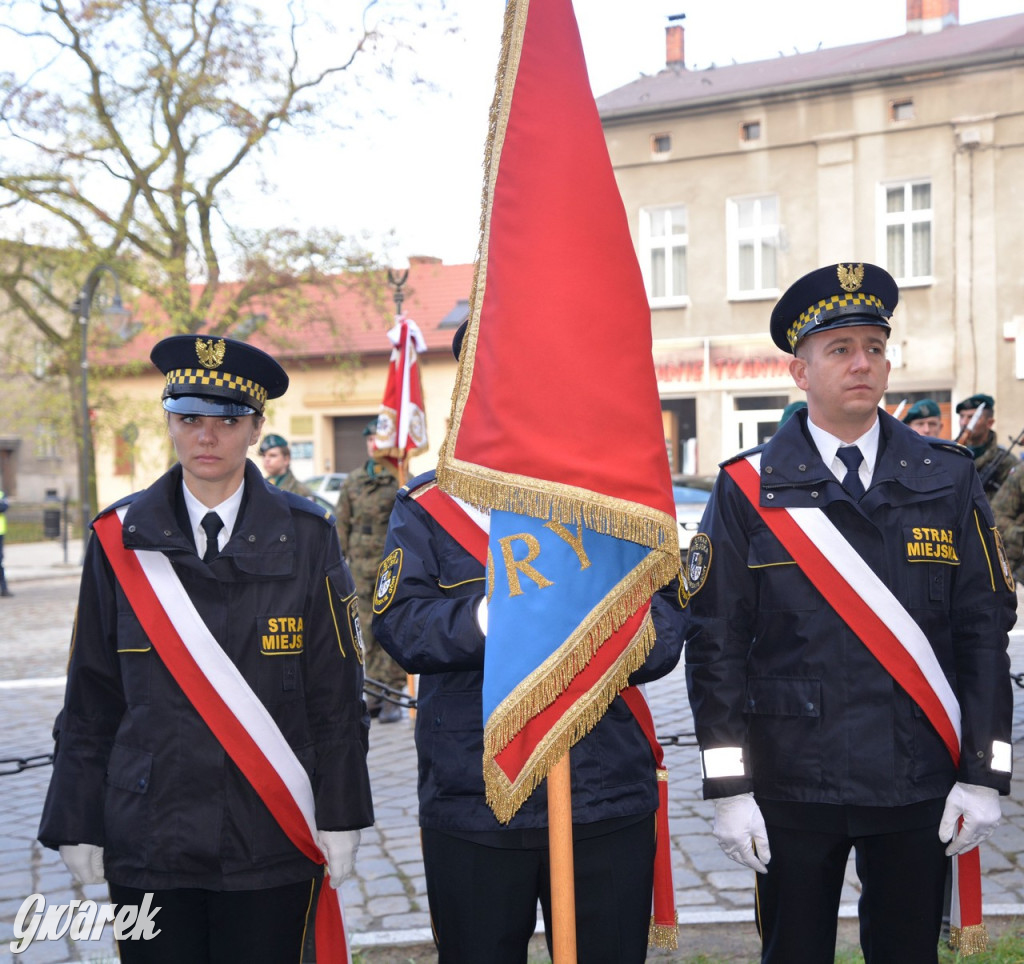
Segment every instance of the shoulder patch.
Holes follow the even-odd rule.
[[[692,539],[687,550],[685,563],[682,568],[682,577],[680,581],[680,603],[685,607],[689,601],[705,584],[709,572],[712,556],[712,547],[709,536],[699,531]]]
[[[401,572],[403,556],[402,548],[398,547],[382,560],[378,570],[372,605],[374,614],[381,614],[387,610],[393,600],[396,593]]]
[[[1016,592],[1016,581],[1014,577],[1013,572],[1006,555],[1003,540],[998,527],[993,527],[992,530],[994,536],[999,562],[1000,569],[1008,589],[1012,592]]]

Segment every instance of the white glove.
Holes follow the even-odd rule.
[[[733,860],[760,873],[767,873],[767,864],[771,858],[765,822],[751,792],[722,798],[715,799],[715,814],[713,824],[713,833],[723,851]]]
[[[75,844],[71,845],[61,845],[59,849],[60,857],[77,882],[83,885],[105,883],[103,856],[103,848],[93,844]]]
[[[947,797],[938,832],[941,841],[950,843],[945,852],[947,856],[954,856],[974,848],[989,836],[1001,821],[1001,810],[998,791],[992,788],[957,782]],[[963,816],[963,824],[957,834],[958,817]]]
[[[488,605],[487,596],[481,597],[476,612],[476,618],[480,629],[483,635],[486,636],[488,623]]]
[[[356,853],[360,842],[360,831],[317,831],[321,848],[326,858],[329,883],[332,888],[337,889],[345,878],[351,875],[354,869]]]

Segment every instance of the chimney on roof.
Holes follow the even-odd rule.
[[[906,6],[907,34],[939,32],[947,27],[957,25],[959,16],[959,0],[907,0]]]
[[[685,69],[684,48],[684,28],[681,23],[674,22],[685,20],[685,14],[677,14],[668,16],[670,22],[666,29],[666,68]]]

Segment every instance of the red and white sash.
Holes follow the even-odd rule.
[[[897,682],[921,708],[945,744],[956,767],[960,763],[961,718],[959,704],[924,633],[902,605],[819,508],[764,507],[760,503],[760,454],[756,453],[724,467],[756,511],[829,604]],[[980,861],[978,847],[954,859],[954,882],[950,929],[982,928]]]
[[[675,948],[678,921],[674,899],[668,818],[668,772],[663,763],[663,750],[657,739],[653,717],[642,686],[628,686],[619,693],[637,720],[649,742],[656,764],[659,805],[656,817],[656,849],[654,867],[653,909],[649,937],[649,945]],[[460,500],[444,492],[434,482],[413,493],[413,498],[457,543],[482,565],[486,566],[488,533],[485,517]]]
[[[313,791],[305,770],[267,710],[205,625],[165,555],[158,552],[126,550],[122,540],[122,521],[126,507],[98,518],[93,527],[141,626],[180,687],[296,847],[311,860],[321,864],[326,862],[318,842]],[[317,959],[334,964],[350,964],[351,960],[344,926],[341,890],[324,884],[320,894],[316,916]]]

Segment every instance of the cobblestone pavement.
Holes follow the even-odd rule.
[[[6,569],[14,596],[0,602],[0,759],[44,757],[51,752],[50,729],[61,702],[64,670],[77,593],[79,546],[72,550],[73,563],[65,563],[60,545],[48,542],[37,546],[6,546]],[[373,724],[370,739],[370,763],[377,825],[363,833],[355,875],[342,885],[353,948],[430,942],[430,935],[416,815],[416,768],[411,719],[394,724]],[[753,877],[722,854],[710,832],[711,806],[701,800],[698,759],[690,734],[692,727],[681,669],[647,688],[670,771],[670,822],[676,895],[681,923],[753,924]],[[112,939],[75,943],[69,940],[34,944],[20,956],[10,952],[15,917],[28,894],[42,893],[51,905],[79,898],[107,899],[103,886],[76,887],[56,853],[43,849],[34,839],[49,774],[46,764],[14,772],[16,764],[0,763],[0,784],[5,816],[0,843],[0,961],[23,961],[32,964],[115,959]],[[1016,776],[1012,796],[1003,800],[1004,821],[982,850],[986,915],[1024,915],[1024,776]],[[1015,686],[1015,773],[1024,775],[1024,689]],[[1012,672],[1024,674],[1024,629],[1011,635]],[[856,916],[857,885],[851,862],[843,902],[843,916]]]

